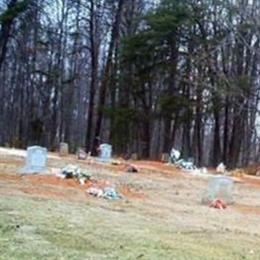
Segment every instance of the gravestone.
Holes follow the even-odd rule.
[[[63,143],[60,143],[59,151],[59,155],[62,156],[67,156],[69,153],[69,147],[67,143],[61,142]]]
[[[138,154],[136,153],[132,153],[131,156],[131,160],[138,160]]]
[[[164,162],[168,162],[169,160],[169,154],[167,153],[162,153],[161,157],[161,161]]]
[[[207,191],[203,194],[202,199],[202,203],[206,204],[210,203],[216,199],[220,199],[224,201],[225,203],[230,204],[234,202],[233,194],[234,186],[234,181],[230,178],[226,176],[213,176],[209,181]]]
[[[105,144],[101,144],[99,147],[99,160],[105,162],[106,162],[110,161],[112,154],[112,146],[109,144],[103,143]]]
[[[38,173],[42,172],[46,169],[47,153],[47,149],[43,147],[37,146],[32,146],[27,148],[26,164],[24,168],[21,171],[21,173],[29,173],[27,174],[34,173]]]
[[[178,161],[180,157],[181,154],[180,151],[176,150],[177,149],[172,148],[170,154],[169,163],[174,163]]]
[[[83,148],[78,148],[77,153],[77,159],[80,160],[86,160],[87,158],[87,154]]]
[[[217,167],[216,169],[217,173],[225,174],[226,172],[226,165],[225,167],[224,163],[220,163]]]

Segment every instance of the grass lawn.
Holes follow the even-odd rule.
[[[115,202],[97,199],[92,199],[88,202],[71,202],[14,195],[0,195],[0,259],[130,259],[231,259],[260,259],[260,242],[259,237],[251,237],[233,233],[208,230],[198,231],[187,228],[180,230],[172,224],[173,220],[168,221],[131,210],[131,202],[123,201]]]

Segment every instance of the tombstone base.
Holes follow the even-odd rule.
[[[25,167],[20,170],[19,171],[20,174],[36,174],[41,173],[47,170],[45,169],[47,168],[41,167],[34,167],[28,168],[30,167]]]
[[[111,158],[106,159],[104,158],[98,158],[96,159],[100,162],[106,163],[110,163],[112,161]]]

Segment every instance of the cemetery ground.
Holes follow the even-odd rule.
[[[207,185],[207,179],[191,175],[175,168],[158,162],[138,161],[133,162],[139,169],[139,173],[126,173],[124,164],[116,165],[101,163],[94,160],[78,161],[75,156],[60,157],[56,154],[52,154],[48,159],[46,175],[20,175],[16,172],[24,166],[23,152],[17,153],[8,153],[4,150],[0,150],[0,259],[260,259],[260,180],[255,177],[245,177],[235,184],[235,204],[230,206],[225,210],[214,209],[201,204],[201,196]],[[112,201],[87,195],[85,191],[92,183],[88,182],[81,186],[75,179],[61,179],[55,176],[55,172],[70,163],[77,164],[91,172],[96,183],[101,186],[112,185],[123,195],[123,199]]]

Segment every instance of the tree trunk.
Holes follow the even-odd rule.
[[[115,19],[112,30],[111,39],[109,47],[107,60],[105,65],[103,77],[100,88],[99,99],[98,105],[97,118],[95,130],[94,135],[95,133],[95,138],[99,137],[101,132],[101,127],[103,116],[103,110],[105,105],[107,89],[108,88],[110,72],[112,61],[113,54],[115,46],[117,39],[119,36],[119,29],[121,18],[121,14],[124,2],[124,0],[119,0]],[[92,153],[95,153],[95,143],[92,147]]]
[[[5,58],[6,53],[7,49],[7,45],[10,35],[11,28],[14,20],[17,14],[13,15],[10,15],[12,8],[13,10],[17,3],[17,0],[11,0],[9,4],[8,3],[8,8],[5,13],[8,18],[5,18],[2,22],[0,34],[0,69],[1,71],[1,67]]]
[[[91,61],[91,80],[90,87],[89,100],[88,113],[87,122],[86,143],[86,152],[90,151],[92,146],[93,146],[92,141],[93,116],[94,112],[94,105],[95,95],[98,84],[98,48],[99,50],[96,34],[97,36],[96,12],[94,4],[94,0],[90,1],[90,18],[89,23],[90,29]],[[96,152],[93,148],[92,152],[94,156]]]

